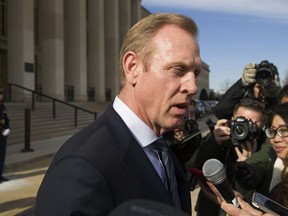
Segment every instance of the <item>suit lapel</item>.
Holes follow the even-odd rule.
[[[131,175],[142,191],[148,199],[159,200],[168,204],[172,205],[172,200],[166,188],[154,167],[146,155],[144,151],[137,142],[133,140],[129,145],[126,152],[121,160],[126,169]]]
[[[103,120],[111,132],[113,143],[123,150],[123,156],[120,160],[123,165],[127,171],[134,180],[140,189],[147,198],[148,199],[156,200],[167,203],[169,205],[173,205],[172,199],[170,195],[158,174],[142,148],[132,135],[130,131],[124,122],[111,105],[103,115]],[[187,181],[182,168],[178,162],[175,162],[176,158],[172,152],[174,164],[176,164],[175,170],[179,188],[179,192],[181,201],[183,206],[183,202],[186,203],[190,203],[190,199],[189,184],[187,187]],[[187,208],[183,209],[189,209],[188,205],[184,204]],[[188,194],[183,197],[182,194]]]

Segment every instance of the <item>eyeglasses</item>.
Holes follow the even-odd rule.
[[[288,137],[288,127],[286,126],[281,126],[276,129],[270,128],[265,129],[266,136],[270,139],[273,139],[276,135],[276,134],[280,137],[282,138],[287,137]]]

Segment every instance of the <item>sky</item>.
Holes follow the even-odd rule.
[[[244,67],[248,64],[254,62],[259,63],[263,60],[267,60],[277,66],[282,86],[284,80],[288,79],[288,0],[142,0],[141,3],[146,9],[152,13],[163,12],[179,13],[190,17],[197,23],[199,30],[199,42],[202,60],[209,65],[210,71],[210,76],[209,80],[210,88],[216,91],[225,91],[227,88],[227,84],[231,85],[241,78]]]

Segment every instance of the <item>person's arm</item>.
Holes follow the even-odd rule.
[[[195,162],[197,168],[202,170],[202,167],[205,162],[209,159],[213,158],[217,158],[221,157],[223,151],[223,147],[222,146],[217,144],[215,140],[215,138],[213,134],[210,134],[209,138],[205,139],[205,141],[203,141],[198,150],[197,153],[196,157]]]
[[[241,79],[238,80],[238,81],[231,86],[221,98],[215,108],[214,115],[219,119],[231,119],[232,115],[233,117],[233,112],[234,108],[245,95],[245,94],[248,90],[249,86],[244,86]]]
[[[198,150],[196,158],[196,166],[200,169],[202,169],[203,164],[209,159],[214,158],[219,159],[221,162],[226,152],[226,147],[223,146],[223,143],[230,139],[230,128],[226,126],[227,120],[225,119],[219,119],[215,125],[213,133],[211,134],[210,135],[208,139],[204,139]]]
[[[49,168],[39,189],[36,200],[36,215],[46,216],[57,215],[99,215],[97,216],[107,215],[114,207],[114,196],[112,195],[107,182],[98,170],[90,163],[81,157],[74,156],[65,158],[58,162],[51,168]]]
[[[236,167],[233,180],[235,189],[243,194],[246,200],[247,201],[251,202],[253,192],[262,184],[265,179],[265,176],[267,172],[267,162],[268,164],[270,158],[269,153],[272,147],[268,140],[263,144],[262,145],[260,150],[256,152],[250,157],[243,162],[236,162]]]
[[[257,173],[257,179],[255,179],[256,185],[258,185],[265,177],[266,170],[267,168],[267,164],[270,157],[269,154],[272,148],[272,146],[269,139],[266,139],[266,140],[262,145],[260,150],[256,152],[250,157],[245,161],[248,164],[252,166],[253,166]]]

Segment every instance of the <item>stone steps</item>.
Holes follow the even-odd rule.
[[[94,121],[94,115],[90,113],[87,113],[81,110],[77,110],[77,127],[75,127],[75,109],[71,107],[64,105],[60,103],[56,103],[55,107],[56,113],[56,118],[53,118],[53,108],[51,102],[36,102],[34,111],[31,110],[31,104],[27,104],[18,102],[5,102],[8,112],[8,116],[10,120],[10,124],[11,132],[9,136],[7,141],[8,145],[11,145],[25,143],[25,109],[30,109],[30,142],[42,140],[67,135],[74,134]],[[99,117],[107,107],[108,103],[85,102],[77,103],[74,102],[73,104],[93,112],[97,112],[97,116]]]

